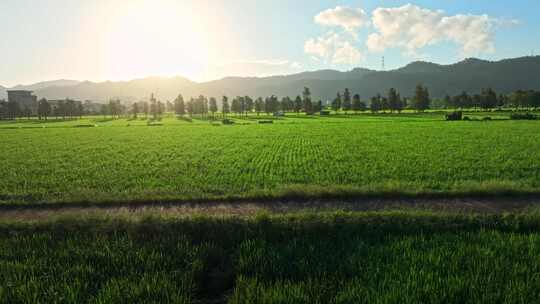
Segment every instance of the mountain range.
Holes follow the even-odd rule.
[[[389,88],[395,88],[404,96],[412,96],[416,85],[421,83],[429,88],[432,97],[441,98],[447,94],[456,95],[463,91],[474,93],[478,92],[483,88],[492,87],[497,93],[509,93],[516,90],[540,89],[540,56],[530,56],[496,61],[488,61],[472,58],[448,65],[443,65],[421,61],[413,62],[401,68],[388,71],[380,71],[358,68],[345,72],[333,70],[321,70],[288,75],[264,77],[228,77],[207,82],[195,82],[183,77],[152,77],[127,81],[115,81],[98,82],[67,80],[48,81],[25,86],[19,85],[8,89],[33,90],[38,98],[57,99],[71,98],[81,100],[105,101],[111,98],[119,98],[125,101],[134,101],[148,98],[153,93],[161,100],[172,100],[180,93],[186,98],[202,95],[219,97],[223,95],[232,96],[242,96],[247,95],[255,97],[272,95],[293,97],[299,95],[304,87],[310,87],[314,99],[332,100],[338,92],[348,88],[354,93],[359,93],[364,99],[380,93],[385,95]],[[0,99],[5,98],[7,88],[0,86]]]

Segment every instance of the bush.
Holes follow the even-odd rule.
[[[513,120],[536,120],[538,117],[536,115],[529,113],[514,113],[510,115],[510,119]]]
[[[460,111],[456,111],[446,115],[446,120],[449,121],[461,121],[463,118],[463,113]]]
[[[259,120],[258,123],[261,124],[273,124],[273,121],[271,120]]]
[[[233,120],[227,119],[223,119],[222,122],[224,125],[231,125],[235,123]]]
[[[470,117],[466,116],[462,118],[464,119],[462,120],[466,121],[470,121],[471,120]]]
[[[329,116],[330,115],[330,111],[328,111],[322,110],[324,111],[320,111],[320,115],[323,116]]]
[[[488,117],[483,117],[482,120],[485,121],[490,121],[493,119],[491,117],[487,116]]]

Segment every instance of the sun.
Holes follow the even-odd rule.
[[[208,64],[214,60],[216,47],[212,38],[214,34],[212,22],[196,12],[193,6],[185,1],[150,1],[140,0],[136,1],[122,2],[111,11],[109,21],[103,29],[102,51],[103,61],[108,74],[117,79],[127,79],[152,75],[161,76],[184,75],[190,77],[194,77]]]

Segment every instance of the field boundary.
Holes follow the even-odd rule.
[[[504,200],[529,201],[536,200],[540,201],[540,191],[498,190],[487,192],[481,191],[459,192],[428,192],[412,193],[391,191],[378,193],[347,191],[341,193],[337,192],[302,192],[292,188],[292,191],[286,190],[277,194],[256,194],[241,196],[234,196],[184,199],[180,198],[162,199],[102,200],[82,200],[51,202],[37,200],[29,196],[0,195],[0,210],[19,209],[31,209],[77,208],[92,207],[96,208],[152,206],[177,206],[195,204],[204,204],[251,203],[270,204],[282,202],[297,202],[301,203],[333,201],[351,202],[374,201],[429,201],[452,200]],[[15,198],[18,202],[2,202],[2,200],[10,200]]]
[[[18,205],[0,205],[0,220],[14,221],[21,220],[43,220],[56,218],[64,216],[94,215],[123,216],[132,216],[159,215],[183,217],[187,216],[250,217],[263,213],[280,214],[308,213],[313,212],[370,212],[400,210],[413,210],[457,214],[499,214],[510,213],[514,214],[536,212],[540,211],[540,196],[505,197],[504,196],[487,198],[472,197],[449,198],[406,198],[364,198],[335,200],[337,199],[271,200],[206,201],[148,202],[102,204],[74,204],[64,203],[60,204]]]

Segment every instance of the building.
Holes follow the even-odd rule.
[[[8,102],[14,102],[18,104],[21,111],[29,110],[32,115],[37,114],[38,104],[37,100],[37,96],[33,95],[33,91],[19,90],[8,90]]]

